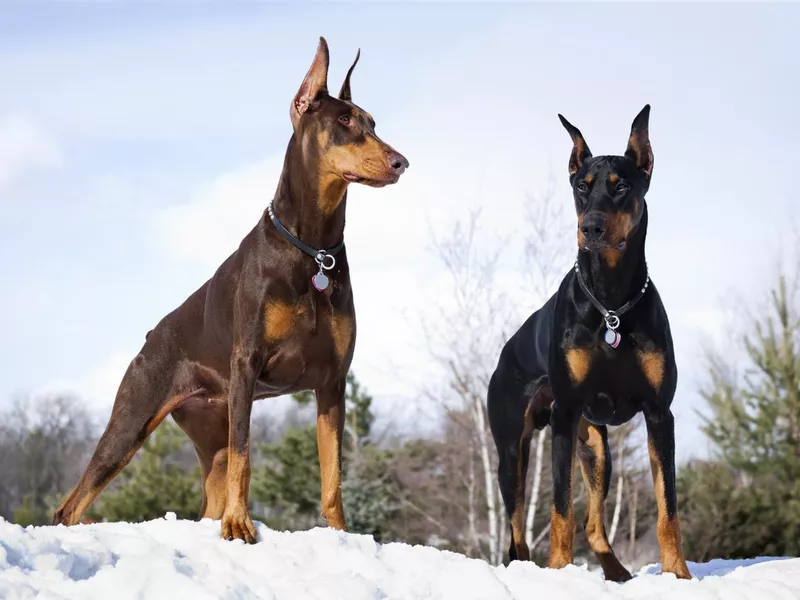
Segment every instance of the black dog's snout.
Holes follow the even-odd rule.
[[[581,222],[580,228],[583,235],[587,241],[596,241],[601,239],[607,231],[607,221],[604,215],[597,213],[593,214],[588,214],[584,216]]]
[[[389,163],[392,169],[397,173],[402,174],[405,169],[409,167],[409,161],[402,155],[394,151],[389,157]]]

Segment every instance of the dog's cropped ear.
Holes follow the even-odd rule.
[[[352,101],[350,82],[351,76],[353,71],[359,60],[360,56],[360,49],[358,49],[355,59],[353,63],[347,72],[347,73],[338,96],[340,100],[348,101]]]
[[[591,152],[585,140],[580,131],[570,123],[559,113],[559,118],[562,124],[568,132],[573,142],[573,147],[569,162],[570,181],[586,160],[592,156]]]
[[[650,106],[648,103],[640,112],[636,117],[633,122],[627,148],[625,152],[625,156],[632,159],[636,163],[636,167],[649,179],[653,171],[654,158],[649,138],[649,120]]]
[[[293,127],[296,127],[303,114],[315,108],[315,104],[320,93],[327,93],[327,75],[329,64],[329,52],[327,43],[324,37],[320,37],[318,48],[312,64],[291,104],[290,115]]]

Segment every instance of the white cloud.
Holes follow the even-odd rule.
[[[184,204],[168,207],[154,214],[154,224],[161,244],[169,257],[200,263],[207,266],[216,266],[238,247],[241,240],[255,224],[265,209],[276,187],[282,164],[282,157],[248,165],[218,177],[194,199]]]
[[[37,167],[51,167],[61,165],[61,154],[55,139],[37,124],[25,116],[13,114],[0,119],[0,188],[23,176],[28,170]]]
[[[130,353],[120,352],[110,355],[102,362],[93,366],[73,379],[52,381],[33,393],[34,396],[56,393],[67,393],[76,395],[90,410],[102,415],[109,415],[121,381],[136,351]]]

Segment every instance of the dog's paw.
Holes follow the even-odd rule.
[[[249,544],[254,544],[257,540],[257,532],[253,522],[246,510],[239,511],[226,511],[222,516],[221,537],[226,540],[240,539]]]

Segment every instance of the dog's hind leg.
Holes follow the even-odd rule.
[[[530,560],[530,553],[525,538],[523,519],[525,504],[525,490],[531,438],[540,406],[547,402],[549,388],[540,382],[532,386],[533,392],[527,395],[525,387],[521,382],[495,374],[490,383],[488,395],[489,420],[499,457],[498,472],[498,480],[505,507],[511,526],[511,540],[509,546],[509,560]]]
[[[593,425],[583,417],[579,425],[578,440],[578,454],[583,479],[588,492],[588,514],[585,528],[589,546],[595,554],[603,569],[606,579],[619,582],[630,580],[632,575],[618,560],[607,538],[604,521],[604,503],[608,494],[611,476],[611,459],[606,426]]]
[[[221,519],[224,512],[227,491],[226,480],[228,453],[228,409],[227,404],[198,397],[186,401],[183,405],[172,413],[174,420],[193,442],[201,471],[202,502],[199,513],[199,518]]]
[[[53,522],[57,524],[73,525],[78,522],[83,514],[107,485],[128,463],[147,438],[171,411],[185,399],[185,395],[175,394],[173,384],[176,365],[167,349],[168,343],[153,339],[160,336],[151,335],[140,352],[130,364],[118,390],[110,419],[89,463],[76,486],[55,512]]]

